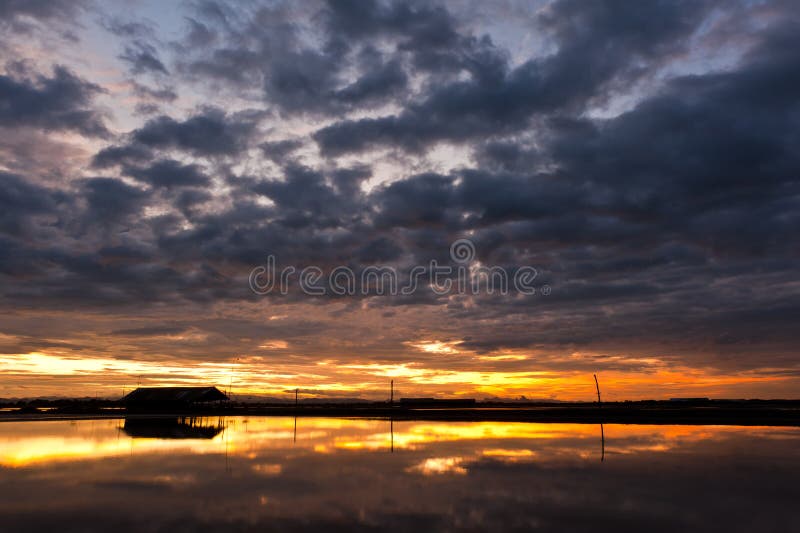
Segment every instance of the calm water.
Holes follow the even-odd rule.
[[[372,420],[265,418],[213,418],[192,423],[109,420],[0,423],[0,531],[289,531],[616,531],[800,531],[800,428],[766,428],[604,425],[605,450],[602,451],[600,426],[561,424],[395,422]]]

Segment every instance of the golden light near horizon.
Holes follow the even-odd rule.
[[[378,364],[374,363],[355,364],[326,360],[317,364],[311,373],[306,366],[275,363],[259,358],[242,357],[233,361],[215,362],[178,361],[168,364],[158,361],[135,361],[105,357],[77,357],[54,353],[33,352],[11,356],[0,356],[6,377],[6,396],[28,394],[118,397],[124,389],[131,390],[137,385],[162,386],[214,384],[239,396],[246,395],[285,398],[297,388],[303,389],[305,397],[322,397],[326,395],[380,399],[387,394],[388,379],[394,380],[398,395],[454,397],[552,399],[593,401],[595,394],[592,376],[585,372],[523,371],[467,371],[425,367],[423,363]],[[791,390],[797,380],[789,376],[765,376],[755,372],[742,372],[736,375],[726,375],[689,368],[677,369],[654,365],[648,372],[603,372],[600,377],[604,397],[609,401],[627,399],[662,399],[681,395],[747,397],[762,395],[764,390]],[[27,386],[14,393],[15,380],[27,381],[37,376],[43,380],[38,391]],[[515,363],[528,360],[523,356],[499,356],[500,361]]]

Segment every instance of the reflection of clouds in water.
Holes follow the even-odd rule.
[[[418,464],[406,469],[409,472],[419,472],[426,475],[450,473],[459,474],[467,474],[467,469],[461,466],[465,459],[462,457],[432,457],[425,460]]]
[[[268,476],[281,474],[282,470],[282,465],[274,463],[268,463],[266,464],[255,464],[252,466],[252,470],[262,475],[266,475]]]
[[[586,424],[503,423],[490,422],[446,423],[394,421],[392,435],[387,421],[350,419],[300,418],[295,427],[293,418],[227,418],[209,417],[196,420],[197,425],[224,427],[223,431],[208,439],[133,438],[121,431],[122,423],[118,420],[57,421],[6,423],[0,425],[0,466],[12,467],[124,455],[171,454],[180,453],[241,455],[253,460],[269,450],[293,449],[326,454],[330,453],[387,450],[393,443],[396,450],[422,450],[444,446],[475,450],[479,442],[484,455],[498,458],[590,456],[594,453],[599,432],[596,425]],[[723,443],[727,438],[743,433],[769,439],[794,439],[798,433],[792,428],[744,428],[735,427],[606,425],[607,451],[612,454],[629,454],[664,451],[705,441]],[[494,441],[501,443],[493,449],[485,446]]]
[[[536,452],[526,449],[513,450],[505,449],[486,449],[481,452],[483,456],[496,457],[500,457],[506,459],[515,460],[521,458],[531,458],[536,456]]]
[[[795,428],[764,428],[673,426],[606,426],[607,462],[600,464],[599,429],[596,425],[394,422],[395,451],[390,453],[389,420],[297,419],[297,439],[294,443],[294,418],[225,419],[225,431],[211,439],[133,439],[118,431],[118,420],[0,423],[0,515],[5,531],[43,531],[68,524],[77,529],[113,524],[118,533],[170,526],[179,515],[185,528],[284,530],[359,529],[379,528],[389,531],[456,529],[493,530],[534,528],[577,531],[613,520],[618,530],[726,528],[761,519],[780,525],[790,518],[800,466],[796,453],[800,432]],[[749,509],[749,522],[737,517],[738,509]]]

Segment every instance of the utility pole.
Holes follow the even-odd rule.
[[[295,407],[299,406],[298,405],[298,398],[299,388],[296,388],[295,393]]]
[[[393,380],[390,380],[390,405],[393,405]]]

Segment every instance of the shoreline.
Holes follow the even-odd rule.
[[[7,411],[0,414],[0,422],[78,420],[140,418],[219,417],[305,417],[389,419],[399,421],[573,423],[587,424],[700,425],[777,426],[800,427],[800,402],[759,402],[728,405],[689,405],[685,406],[605,404],[600,407],[591,404],[567,405],[509,405],[464,407],[428,407],[424,408],[368,404],[364,405],[240,405],[195,409],[172,409],[141,411],[127,411],[119,408],[71,410],[59,409],[36,413]]]

